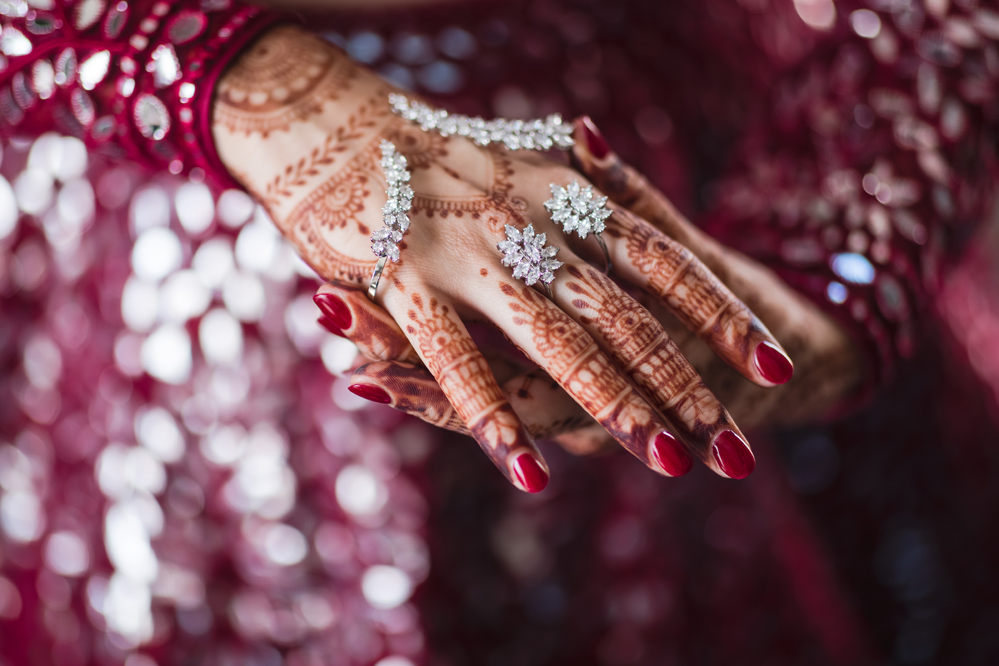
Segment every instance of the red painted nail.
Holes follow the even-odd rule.
[[[655,460],[666,473],[673,477],[678,477],[686,474],[692,469],[693,460],[677,439],[669,433],[664,431],[656,436],[652,449]]]
[[[756,366],[760,373],[766,380],[776,384],[783,384],[790,380],[793,374],[793,365],[790,359],[774,344],[764,341],[757,346],[754,356]]]
[[[747,444],[733,430],[726,430],[716,437],[712,445],[712,453],[717,463],[725,474],[734,479],[742,479],[748,476],[755,467],[755,458]]]
[[[348,387],[349,391],[367,400],[383,404],[388,404],[392,401],[390,395],[385,391],[379,387],[365,384],[353,384]]]
[[[317,318],[317,323],[331,333],[340,337],[347,337],[327,316],[323,315]]]
[[[523,453],[514,462],[512,466],[515,477],[522,487],[531,493],[536,493],[541,491],[547,486],[549,479],[548,475],[534,457],[534,456],[528,453]]]
[[[313,300],[322,312],[341,330],[346,330],[351,326],[352,318],[350,310],[342,299],[331,294],[322,293],[314,295]]]
[[[582,120],[587,146],[590,153],[597,159],[602,159],[606,157],[609,152],[609,147],[606,141],[591,119],[585,115]]]

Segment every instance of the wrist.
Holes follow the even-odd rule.
[[[355,65],[344,52],[301,27],[283,24],[268,31],[247,48],[220,77],[213,102],[212,131],[220,158],[231,174],[266,206],[276,222],[287,218],[300,200],[332,175],[372,141],[391,119],[387,99],[388,87],[374,74]]]

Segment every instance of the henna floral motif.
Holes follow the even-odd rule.
[[[279,27],[258,40],[233,66],[218,86],[215,120],[231,132],[267,136],[274,131],[287,131],[292,123],[319,113],[326,101],[335,100],[349,85],[357,70],[346,57],[336,57],[331,49],[323,47],[318,37],[310,36],[304,38],[290,27]]]
[[[314,211],[319,224],[329,230],[345,227],[348,223],[353,222],[361,234],[370,234],[369,228],[356,217],[364,210],[365,199],[371,194],[369,187],[369,177],[362,172],[349,169],[338,174],[328,181],[317,191],[322,193],[318,198]]]

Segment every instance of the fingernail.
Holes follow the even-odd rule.
[[[540,492],[547,486],[549,479],[548,475],[540,465],[533,455],[525,453],[519,456],[513,463],[512,467],[515,477],[518,482],[527,492],[534,493]]]
[[[655,460],[666,473],[673,477],[678,477],[686,474],[692,469],[693,461],[682,445],[673,435],[664,431],[657,435],[654,441],[652,449]]]
[[[609,152],[609,147],[606,141],[591,119],[585,115],[582,121],[588,149],[593,156],[598,159],[602,159],[606,157]]]
[[[776,384],[783,384],[790,380],[793,374],[793,363],[775,344],[765,341],[757,345],[754,357],[756,366],[760,373],[766,380]]]
[[[317,318],[317,323],[331,333],[340,337],[347,337],[327,316],[323,315]]]
[[[734,479],[742,479],[748,476],[755,467],[755,459],[747,444],[733,430],[726,430],[717,436],[712,445],[712,453],[716,462],[726,475]]]
[[[322,312],[340,329],[345,330],[349,328],[352,322],[352,318],[350,310],[342,299],[331,294],[322,293],[314,295],[313,300]]]
[[[365,384],[353,384],[348,387],[349,391],[360,397],[373,402],[384,404],[388,404],[392,401],[389,394],[379,387]]]

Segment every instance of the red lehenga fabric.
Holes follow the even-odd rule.
[[[766,263],[845,324],[868,355],[868,401],[837,421],[752,438],[760,464],[748,481],[728,482],[702,470],[666,482],[623,455],[580,460],[548,448],[552,486],[537,497],[514,492],[466,439],[445,435],[346,393],[351,347],[316,327],[310,297],[317,283],[242,193],[205,186],[220,182],[202,114],[213,74],[190,66],[208,61],[216,70],[272,15],[219,2],[22,2],[0,1],[4,146],[0,204],[0,664],[504,664],[990,664],[999,659],[999,591],[996,494],[999,303],[986,226],[995,178],[999,11],[979,0],[873,0],[869,3],[775,0],[478,3],[379,16],[326,18],[330,39],[389,79],[459,110],[487,115],[591,114],[619,153],[650,176],[681,208],[719,237]],[[134,58],[133,66],[89,60],[105,49]]]

